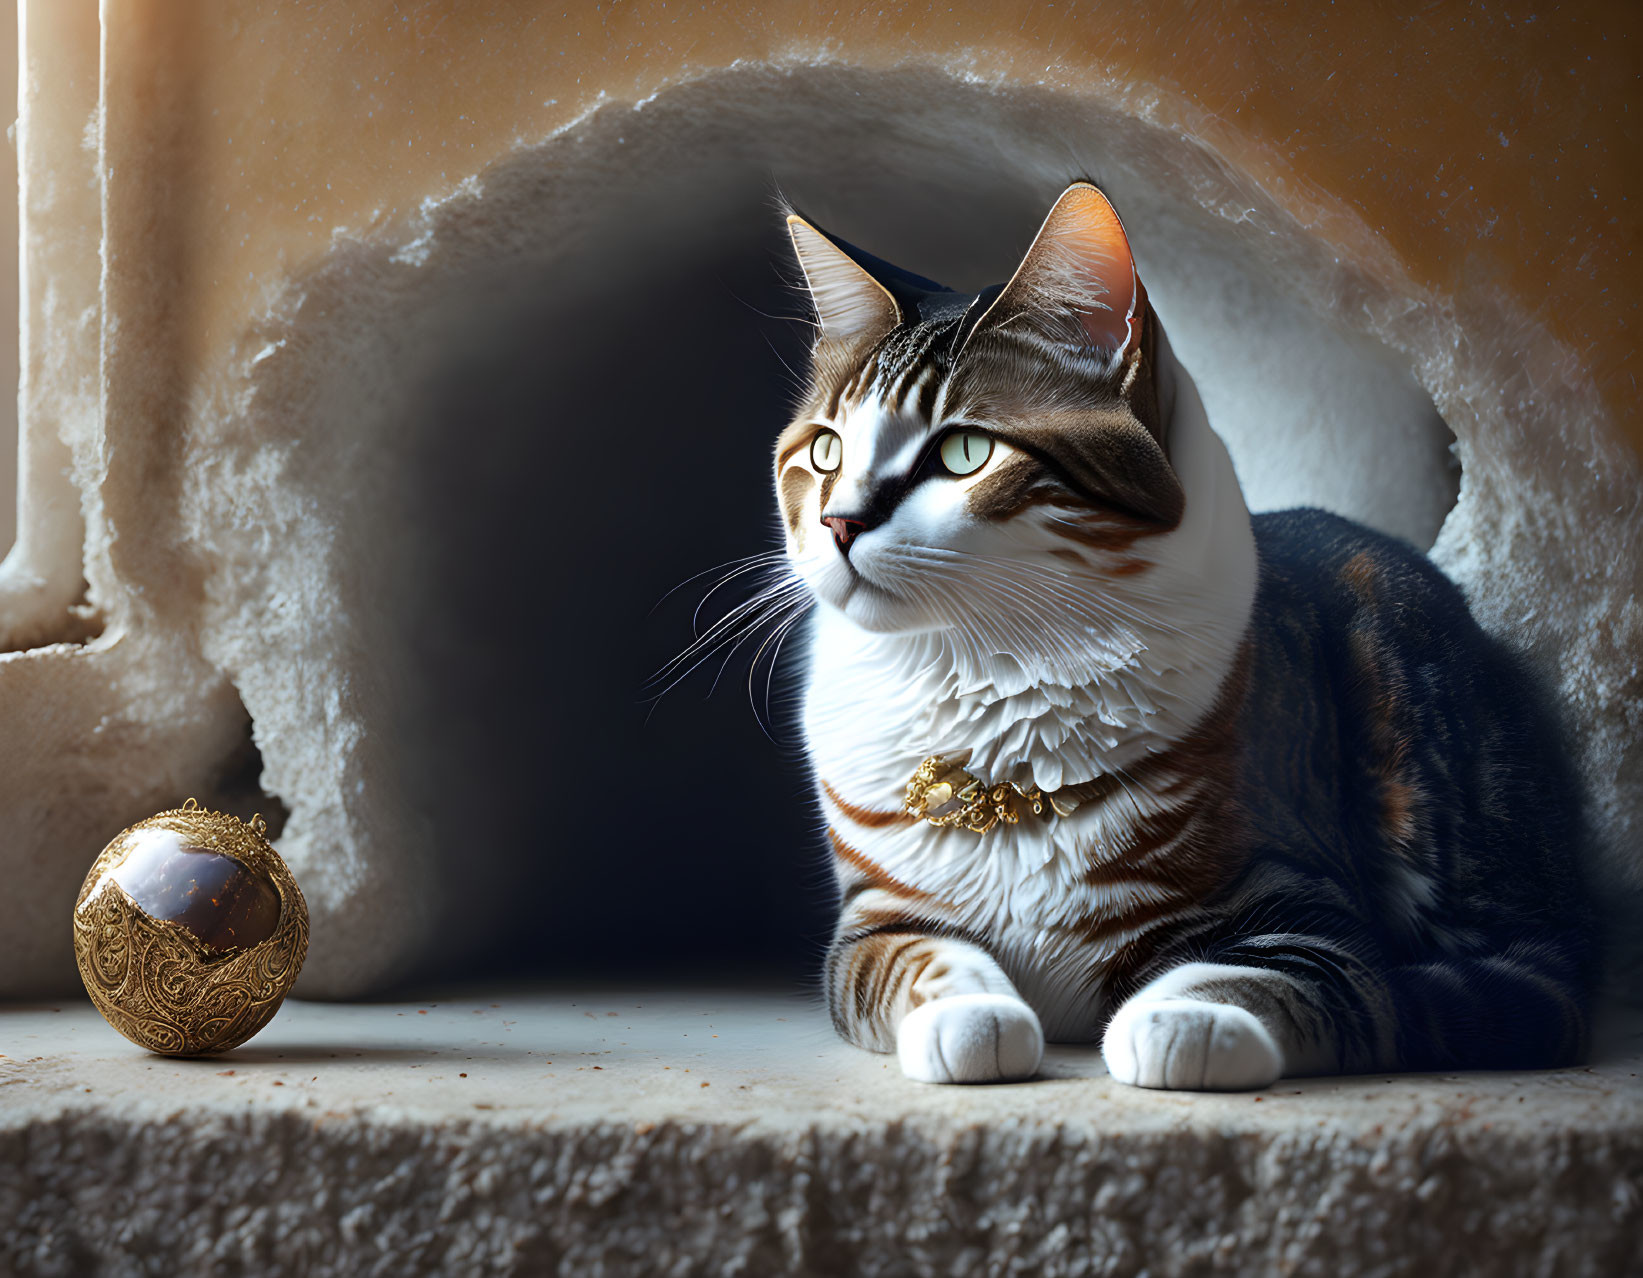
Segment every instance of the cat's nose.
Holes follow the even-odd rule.
[[[848,556],[850,543],[867,528],[863,520],[832,516],[823,516],[821,522],[831,530],[836,545],[842,554]]]

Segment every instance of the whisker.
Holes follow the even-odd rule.
[[[1128,599],[1092,591],[1064,570],[1048,568],[1018,559],[960,553],[937,547],[908,546],[896,548],[910,557],[961,568],[968,579],[983,578],[995,586],[1004,586],[998,574],[1004,572],[1016,588],[1012,596],[1020,600],[1029,579],[1035,588],[1042,588],[1079,612],[1081,619],[1087,622],[1117,623],[1128,629],[1139,626],[1175,636],[1185,645],[1202,650],[1208,642],[1191,631],[1164,621]],[[1046,620],[1050,619],[1034,601],[1036,613]]]
[[[686,649],[667,663],[647,681],[647,687],[668,678],[683,663],[709,656],[746,626],[756,626],[768,618],[764,613],[774,614],[807,593],[803,583],[794,578],[766,588],[732,609],[714,623],[704,634],[698,635]]]
[[[749,667],[748,678],[749,701],[754,710],[755,716],[766,736],[774,745],[780,743],[765,722],[771,718],[770,707],[771,688],[782,646],[787,638],[808,613],[810,605],[806,604],[780,623],[763,642]],[[775,645],[767,664],[764,694],[764,712],[761,718],[754,692],[754,680],[760,659],[773,640]]]
[[[686,578],[671,588],[660,597],[652,607],[648,615],[652,615],[671,597],[686,586],[714,572],[743,565],[753,564],[757,561],[773,564],[786,557],[781,551],[765,551],[731,560],[703,570]]]
[[[985,557],[931,557],[945,563],[964,567],[965,573],[954,584],[982,579],[997,593],[1008,596],[1042,623],[1053,629],[1059,618],[1045,610],[1044,602],[1034,594],[1012,573],[991,567]],[[1126,620],[1099,597],[1077,590],[1057,589],[1056,593],[1064,604],[1075,611],[1077,617],[1086,622]],[[1060,586],[1058,579],[1049,577],[1050,584]],[[1020,565],[1030,572],[1032,565]]]
[[[697,603],[692,615],[692,633],[699,633],[701,612],[717,592],[736,579],[762,570],[770,573],[770,580],[766,585],[785,579],[789,575],[784,555],[779,552],[768,552],[764,555],[754,557],[720,566],[730,569],[721,575]]]
[[[742,630],[729,632],[719,638],[718,642],[700,652],[686,665],[681,668],[650,696],[651,710],[646,714],[652,713],[664,697],[727,645],[730,647],[707,695],[715,689],[729,662],[750,637],[766,625],[783,618],[786,610],[792,607],[793,601],[784,601],[781,605],[773,607],[753,618]],[[679,659],[675,659],[673,665],[677,666]],[[660,680],[653,680],[650,687]]]
[[[741,635],[731,644],[705,697],[710,697],[718,685],[735,654],[755,635],[762,626],[783,617],[788,610],[789,600],[785,600],[780,604],[773,607],[744,629]]]

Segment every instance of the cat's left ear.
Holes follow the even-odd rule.
[[[816,311],[822,337],[833,341],[852,342],[865,338],[876,338],[896,327],[901,321],[900,307],[890,292],[828,236],[796,214],[788,214],[787,225],[794,251],[805,277]]]
[[[1138,276],[1129,244],[1115,210],[1102,192],[1091,183],[1080,181],[1069,186],[1052,208],[1020,266],[972,332],[991,324],[1026,321],[1073,345],[1087,345],[1124,359],[1138,346],[1147,300]]]

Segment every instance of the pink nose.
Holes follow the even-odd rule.
[[[831,530],[835,543],[841,552],[847,555],[850,543],[865,530],[865,524],[861,521],[839,517],[823,516],[821,522]]]

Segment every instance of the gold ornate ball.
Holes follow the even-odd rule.
[[[72,924],[78,968],[93,1003],[115,1029],[144,1048],[169,1056],[211,1055],[235,1047],[256,1034],[273,1017],[297,978],[306,954],[309,922],[305,901],[290,871],[265,838],[266,826],[258,816],[248,825],[229,815],[200,809],[191,798],[183,808],[162,812],[122,831],[97,857],[78,895]]]

